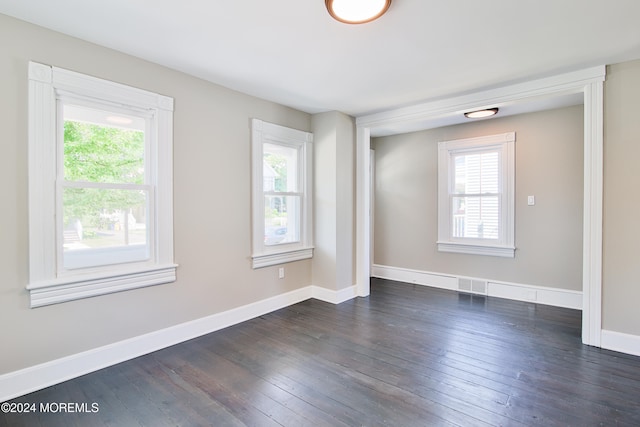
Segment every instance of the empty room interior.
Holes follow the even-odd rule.
[[[634,0],[447,2],[380,0],[166,2],[118,0],[99,4],[69,0],[0,0],[0,122],[4,131],[0,171],[5,184],[1,224],[0,317],[3,329],[0,357],[0,425],[272,425],[276,426],[435,425],[640,425],[640,191],[640,108],[640,2]],[[370,8],[362,16],[350,3]]]

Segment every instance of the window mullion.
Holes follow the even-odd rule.
[[[115,183],[94,182],[82,181],[71,181],[63,179],[59,181],[61,186],[64,188],[84,188],[107,189],[135,190],[150,191],[153,187],[152,185],[144,184]]]
[[[503,194],[498,192],[499,193],[451,193],[451,196],[460,197],[488,197],[486,196],[493,197],[499,197]]]
[[[269,191],[265,191],[262,193],[266,196],[295,196],[300,197],[304,196],[304,193],[300,192],[283,192]]]

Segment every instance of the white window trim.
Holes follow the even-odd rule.
[[[29,62],[29,138],[28,142],[29,190],[29,282],[26,288],[30,294],[31,308],[56,303],[176,281],[176,266],[173,256],[173,98],[47,65]],[[62,96],[71,96],[118,106],[145,110],[154,116],[153,122],[157,143],[150,153],[151,180],[154,185],[152,198],[155,210],[155,233],[151,239],[153,258],[144,263],[126,263],[80,270],[72,274],[59,274],[57,259],[56,199],[57,147],[56,137],[57,99]]]
[[[511,258],[515,257],[515,164],[515,132],[472,138],[439,142],[438,147],[438,239],[437,243],[438,251],[446,252],[505,257]],[[501,184],[502,188],[501,207],[501,238],[497,244],[486,243],[479,240],[470,240],[465,242],[452,238],[450,191],[451,187],[451,158],[453,153],[463,150],[481,149],[482,148],[499,148],[501,152],[502,171]]]
[[[253,269],[311,258],[313,254],[313,245],[312,226],[313,222],[312,189],[312,147],[313,135],[310,133],[273,124],[257,119],[252,119],[251,125],[252,131],[252,236],[253,244],[252,265]],[[302,161],[299,166],[301,169],[303,194],[301,202],[301,211],[300,242],[269,246],[264,244],[265,229],[264,224],[263,150],[264,142],[302,144]]]

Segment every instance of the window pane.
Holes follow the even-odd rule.
[[[144,183],[145,129],[145,122],[143,118],[106,111],[70,105],[64,105],[64,178],[69,181],[81,181],[111,183],[131,183],[140,184]]]
[[[454,158],[454,194],[479,194],[492,193],[494,194],[499,192],[499,153],[495,151],[456,155]]]
[[[461,197],[452,197],[452,237],[457,238],[492,239],[497,240],[499,237],[499,196]]]
[[[148,195],[146,191],[132,190],[82,188],[64,188],[63,193],[63,249],[65,253],[77,251],[84,251],[100,248],[115,248],[136,245],[144,245],[148,244],[147,225],[147,203]]]
[[[294,147],[265,143],[263,146],[263,191],[290,192],[298,192],[298,167],[299,149]]]
[[[268,246],[290,243],[300,241],[300,206],[301,198],[298,196],[265,196],[265,229],[264,244]]]

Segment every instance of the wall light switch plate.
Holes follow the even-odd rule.
[[[527,203],[530,206],[534,206],[535,204],[535,196],[531,195],[532,196],[528,196]]]
[[[283,279],[285,276],[285,271],[284,267],[280,267],[278,270],[278,275],[280,279]]]

